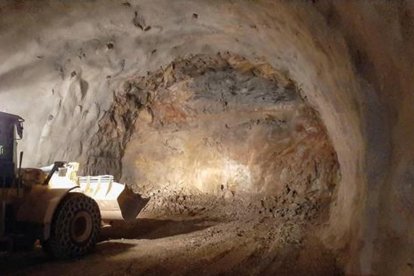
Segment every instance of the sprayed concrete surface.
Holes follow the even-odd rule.
[[[414,128],[413,123],[414,6],[412,1],[226,1],[153,0],[131,1],[6,1],[0,1],[0,110],[18,114],[26,119],[26,136],[22,142],[26,166],[46,165],[55,160],[79,160],[88,172],[104,170],[117,175],[138,191],[152,196],[152,203],[146,211],[147,219],[169,220],[175,217],[181,220],[197,217],[212,227],[185,234],[151,240],[122,241],[107,241],[98,246],[98,253],[78,262],[86,270],[95,268],[108,273],[138,273],[169,274],[177,264],[183,273],[240,273],[240,263],[247,263],[251,274],[283,272],[286,267],[308,268],[307,255],[288,255],[295,247],[279,241],[288,225],[279,215],[286,211],[298,226],[303,219],[292,212],[286,193],[296,192],[299,204],[318,206],[314,218],[305,219],[299,231],[313,234],[301,246],[315,249],[312,255],[350,275],[412,275],[414,267],[414,188],[413,184]],[[71,263],[43,263],[41,257],[31,272],[72,271]],[[199,60],[206,63],[203,74],[186,74],[184,63],[195,65]],[[246,224],[246,237],[238,237],[236,228]],[[272,222],[259,223],[262,215],[271,217]],[[224,232],[205,239],[215,229]],[[110,272],[110,260],[119,263]],[[174,228],[168,222],[161,232]],[[271,71],[254,69],[267,65]],[[286,265],[296,259],[301,265]],[[228,208],[227,201],[240,203]],[[316,187],[318,192],[305,197]],[[255,262],[263,256],[263,263]],[[188,248],[195,249],[186,255]]]

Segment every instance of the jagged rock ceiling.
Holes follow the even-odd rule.
[[[264,62],[293,81],[302,92],[303,100],[318,113],[336,152],[342,175],[328,225],[321,234],[325,245],[342,253],[346,272],[358,274],[412,274],[413,252],[414,195],[413,182],[414,127],[412,123],[414,113],[413,76],[414,52],[413,1],[349,1],[345,2],[303,1],[280,2],[268,1],[185,1],[154,0],[121,2],[111,1],[75,1],[70,3],[61,1],[5,1],[0,4],[0,110],[15,113],[26,118],[26,136],[23,142],[26,165],[33,166],[49,163],[55,159],[77,159],[86,165],[93,138],[99,129],[98,121],[105,117],[119,91],[123,91],[125,83],[159,70],[178,58],[201,54],[215,56],[218,52],[239,55],[255,63]]]

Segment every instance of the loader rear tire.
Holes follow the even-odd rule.
[[[96,244],[99,235],[101,219],[98,205],[92,198],[80,193],[69,193],[62,201],[55,212],[52,223],[51,228],[50,238],[42,244],[45,252],[54,257],[60,259],[79,258],[92,250]]]

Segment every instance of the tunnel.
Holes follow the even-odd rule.
[[[112,175],[134,191],[151,200],[134,223],[116,222],[102,229],[103,237],[94,252],[73,265],[46,260],[39,252],[13,255],[0,265],[9,273],[40,274],[73,273],[80,268],[87,274],[160,275],[412,275],[414,271],[413,231],[414,189],[414,137],[413,116],[414,6],[411,1],[274,1],[267,0],[217,1],[198,0],[57,1],[4,1],[0,2],[0,111],[17,114],[25,119],[25,135],[19,145],[24,152],[23,166],[37,168],[62,160],[80,162],[82,175]]]

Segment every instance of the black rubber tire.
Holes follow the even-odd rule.
[[[80,193],[69,193],[62,201],[55,212],[52,223],[51,228],[50,238],[42,243],[43,250],[54,258],[61,259],[78,258],[90,252],[96,245],[99,235],[101,222],[101,218],[99,208],[97,204],[92,198]],[[74,228],[75,221],[80,214],[88,219],[86,223],[89,229],[83,232],[87,234],[81,242],[77,241],[73,238]]]

